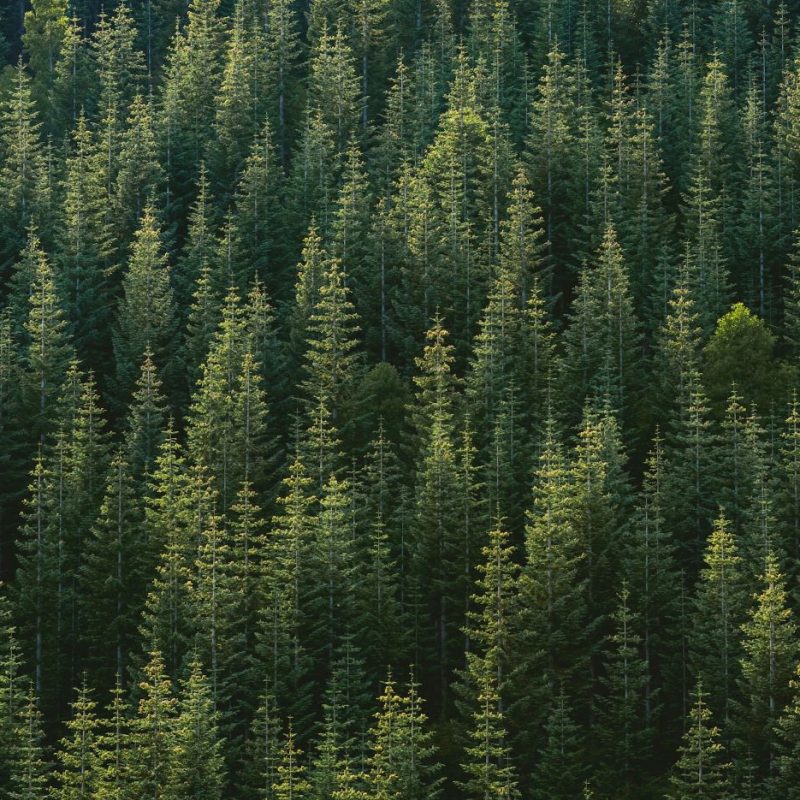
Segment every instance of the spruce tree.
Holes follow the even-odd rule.
[[[50,92],[55,78],[55,68],[68,30],[67,3],[63,0],[36,0],[25,14],[25,30],[23,41],[31,68],[35,76],[34,93],[42,111],[46,111]]]
[[[578,99],[576,95],[575,75],[558,44],[553,39],[539,82],[539,91],[531,109],[530,132],[526,150],[526,159],[531,185],[542,208],[549,251],[558,265],[564,264],[568,258],[569,242],[576,238],[579,215],[577,178],[580,174],[580,152],[576,146],[578,121]],[[556,285],[556,291],[562,290],[564,286]]]
[[[609,225],[597,255],[597,264],[592,268],[586,267],[582,270],[573,306],[569,328],[565,336],[564,383],[568,388],[568,410],[573,414],[582,407],[585,401],[600,396],[608,396],[613,408],[626,419],[630,419],[636,399],[637,383],[637,365],[640,359],[638,326],[632,303],[626,269],[615,230]]]
[[[195,660],[190,664],[190,674],[181,686],[174,723],[174,730],[169,733],[175,743],[171,752],[168,782],[165,788],[165,796],[178,799],[217,800],[222,796],[224,785],[224,768],[221,742],[217,726],[217,714],[212,699],[208,682],[203,673],[199,661]]]
[[[285,741],[281,754],[281,759],[276,769],[276,779],[272,789],[274,800],[308,800],[312,797],[311,786],[306,776],[306,771],[301,759],[302,754],[295,744],[295,735],[290,721]]]
[[[773,797],[784,797],[788,800],[796,800],[800,785],[798,773],[798,744],[800,740],[800,707],[797,694],[800,672],[796,670],[795,675],[790,684],[793,694],[792,700],[781,715],[776,727],[776,747],[775,772],[768,786]]]
[[[250,286],[256,278],[262,281],[270,298],[283,300],[287,293],[287,276],[283,261],[286,253],[292,251],[282,234],[282,227],[279,221],[282,207],[283,171],[277,160],[273,129],[270,122],[266,122],[254,137],[243,165],[235,199],[236,215],[233,236],[233,251],[235,283],[243,288]]]
[[[670,800],[691,800],[691,798],[701,798],[705,800],[724,800],[730,796],[730,763],[725,760],[725,749],[720,740],[720,729],[713,725],[711,712],[705,702],[705,695],[700,682],[695,689],[693,702],[689,717],[690,726],[683,736],[679,752],[679,757],[670,780],[671,788],[669,795]]]
[[[657,696],[661,690],[659,682],[671,679],[681,669],[677,663],[679,633],[676,629],[680,616],[679,599],[675,593],[675,586],[680,584],[681,577],[678,571],[674,540],[665,525],[663,488],[664,472],[663,442],[657,430],[652,449],[647,459],[643,485],[637,506],[623,539],[625,543],[622,568],[631,596],[631,606],[641,618],[643,657],[648,666],[644,706],[645,720],[649,726],[658,708],[667,698]]]
[[[454,378],[451,372],[454,350],[438,317],[427,334],[427,344],[422,356],[417,361],[421,374],[415,378],[419,393],[415,423],[419,445],[415,489],[415,529],[413,545],[414,577],[425,603],[424,638],[436,654],[436,683],[442,714],[449,704],[451,672],[460,659],[459,651],[466,604],[464,545],[459,524],[461,490],[456,451],[454,411]]]
[[[57,230],[57,258],[60,290],[78,354],[96,369],[110,369],[107,339],[111,320],[110,307],[111,282],[108,277],[115,248],[108,222],[107,206],[109,202],[104,181],[106,175],[104,167],[97,157],[97,143],[84,115],[81,113],[74,131],[71,151],[67,157],[64,193],[64,225]]]
[[[578,796],[586,768],[584,757],[584,746],[580,729],[573,719],[569,702],[563,688],[550,700],[550,708],[544,728],[544,745],[539,749],[538,758],[531,773],[531,797],[537,800],[567,800]]]
[[[362,358],[358,348],[359,319],[350,300],[350,295],[342,268],[336,260],[330,260],[326,267],[319,290],[319,297],[310,316],[305,357],[305,379],[302,386],[307,405],[309,422],[308,443],[320,468],[319,477],[322,484],[330,472],[337,469],[339,458],[336,448],[335,440],[351,443],[355,437],[360,416],[356,389],[362,368]],[[327,444],[323,435],[326,430],[335,438]]]
[[[736,536],[723,512],[716,521],[709,537],[695,595],[694,623],[690,639],[690,660],[693,674],[712,690],[706,694],[706,704],[728,728],[737,694],[736,688],[741,656],[740,627],[744,623],[747,610],[746,582],[741,557],[738,553]]]
[[[584,697],[590,653],[589,640],[594,631],[587,626],[586,579],[581,575],[584,558],[578,533],[573,523],[573,491],[562,445],[551,421],[548,425],[534,476],[534,492],[525,531],[525,554],[520,576],[520,615],[515,627],[519,634],[516,641],[514,686],[515,706],[512,710],[520,748],[533,749],[545,720],[542,707],[562,683],[572,685],[574,698]]]
[[[515,772],[509,762],[510,754],[503,723],[503,713],[498,709],[499,701],[496,684],[496,678],[491,671],[482,672],[476,676],[477,692],[477,708],[473,714],[469,733],[470,743],[465,752],[466,760],[462,767],[468,777],[460,784],[466,798],[496,798],[500,800],[510,800],[521,797]]]
[[[168,386],[174,385],[175,353],[175,329],[176,323],[167,257],[164,252],[154,208],[149,205],[145,210],[131,250],[131,255],[123,281],[123,297],[120,302],[113,339],[116,362],[117,399],[119,403],[127,403],[134,388],[137,373],[146,353],[150,352]]]
[[[105,492],[98,516],[86,541],[79,579],[79,594],[83,627],[81,638],[87,653],[86,666],[94,688],[111,689],[116,675],[126,675],[128,654],[136,649],[138,642],[138,627],[151,566],[144,527],[144,506],[136,490],[144,484],[137,484],[129,464],[121,453],[117,452],[112,459],[106,480]]]
[[[267,55],[267,73],[265,77],[265,101],[276,138],[277,151],[280,162],[285,168],[292,143],[291,136],[296,124],[300,95],[300,86],[298,66],[301,48],[296,11],[288,0],[279,0],[270,4],[267,11],[268,19],[265,48]]]
[[[144,354],[139,375],[126,419],[124,450],[134,479],[142,483],[152,472],[166,426],[166,404],[158,371],[153,361],[152,352],[148,349]]]
[[[412,673],[406,694],[398,692],[394,681],[390,677],[384,682],[382,691],[378,699],[379,709],[375,714],[375,721],[370,732],[370,754],[367,761],[366,780],[371,796],[391,798],[395,800],[410,800],[424,793],[426,797],[437,798],[441,793],[440,765],[433,761],[436,751],[427,717],[422,708],[422,702]]]
[[[24,323],[25,334],[20,388],[31,444],[44,442],[45,435],[53,431],[56,418],[56,402],[66,375],[68,365],[73,354],[72,345],[67,333],[67,325],[55,284],[53,269],[42,252],[37,249],[29,293],[27,317]]]
[[[0,110],[0,178],[6,188],[0,201],[0,227],[4,243],[0,251],[0,273],[7,277],[10,264],[22,247],[29,224],[34,221],[42,232],[49,232],[48,220],[40,215],[47,205],[46,158],[41,139],[41,126],[32,95],[31,79],[21,62],[14,72],[14,83],[12,91],[7,92]]]
[[[797,649],[796,628],[791,610],[788,606],[785,584],[775,556],[770,553],[766,558],[761,580],[762,590],[755,598],[755,605],[750,609],[749,618],[742,626],[742,648],[740,690],[742,697],[741,704],[736,710],[737,750],[752,763],[758,776],[773,776],[776,769],[776,723],[791,699],[790,682],[795,670],[798,654]]]
[[[48,777],[49,765],[46,760],[44,747],[43,720],[32,688],[30,688],[20,709],[17,714],[15,736],[11,752],[12,763],[8,785],[10,798],[14,800],[44,800],[48,795]]]
[[[135,239],[140,239],[136,232],[143,227],[142,217],[152,216],[152,210],[148,207],[159,197],[164,174],[157,159],[157,148],[151,104],[138,93],[131,104],[124,129],[119,138],[118,168],[115,178],[114,194],[112,200],[115,218],[114,231],[119,242],[126,248]]]
[[[165,666],[160,654],[155,651],[150,653],[143,670],[136,716],[130,720],[124,755],[126,780],[122,788],[123,798],[166,796],[175,758],[176,700],[173,694],[172,683],[164,671]]]
[[[85,682],[78,691],[76,698],[71,704],[71,717],[67,723],[67,735],[60,743],[56,758],[57,787],[54,792],[53,797],[59,800],[88,800],[96,790],[97,744],[101,723],[96,713],[96,705]]]
[[[266,545],[263,593],[266,602],[258,611],[258,651],[266,666],[268,683],[279,707],[290,711],[301,721],[309,711],[306,706],[309,698],[306,689],[308,658],[304,645],[309,562],[315,535],[315,497],[311,495],[312,480],[300,456],[296,453],[283,480],[278,502],[278,512],[273,519]]]
[[[618,797],[634,797],[638,781],[650,756],[653,740],[652,719],[647,719],[643,701],[648,681],[648,664],[641,656],[642,637],[637,632],[640,622],[629,606],[630,591],[624,583],[618,595],[620,601],[612,618],[615,628],[608,641],[609,648],[605,660],[605,675],[600,680],[606,691],[598,700],[598,714],[596,738],[599,745],[600,763],[607,766],[597,768],[596,781],[601,790]]]
[[[2,586],[0,597],[0,781],[3,786],[9,786],[14,762],[14,749],[18,736],[17,721],[18,715],[22,708],[26,689],[22,673],[22,655],[16,633],[16,629],[12,622],[12,606],[8,599],[6,586]]]

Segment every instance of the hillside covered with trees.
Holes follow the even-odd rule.
[[[750,0],[8,0],[0,12],[0,800],[799,800],[800,788],[800,3]]]

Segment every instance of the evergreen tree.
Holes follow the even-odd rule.
[[[249,143],[253,141],[264,118],[264,105],[261,97],[263,74],[262,60],[265,50],[263,28],[251,13],[247,3],[240,1],[235,4],[231,27],[228,37],[221,80],[217,97],[213,136],[209,143],[209,164],[217,193],[226,200],[230,197],[236,180],[240,173],[249,148]]]
[[[372,796],[391,798],[395,800],[411,800],[423,793],[430,798],[437,798],[441,792],[440,765],[432,761],[436,751],[415,680],[412,672],[407,692],[403,695],[396,690],[396,685],[390,677],[385,681],[381,695],[378,699],[379,705],[371,731],[371,753],[367,762],[367,785]]]
[[[664,479],[666,521],[674,536],[681,556],[688,555],[690,564],[698,563],[702,546],[711,524],[713,512],[710,500],[715,494],[718,481],[717,451],[718,441],[710,416],[707,398],[700,384],[699,376],[690,374],[685,403],[678,411],[665,442],[666,467]]]
[[[31,69],[35,75],[34,94],[37,98],[42,111],[47,110],[49,94],[54,82],[56,65],[67,34],[68,23],[67,12],[67,4],[65,0],[36,0],[25,14],[25,30],[23,41]]]
[[[798,768],[797,750],[798,744],[798,718],[800,711],[797,698],[798,676],[797,672],[790,684],[793,694],[792,700],[786,708],[778,721],[776,732],[776,773],[770,783],[770,790],[775,797],[782,796],[790,800],[795,800],[798,790],[797,772]]]
[[[567,800],[578,796],[583,782],[582,776],[586,769],[582,758],[584,751],[580,729],[571,716],[571,710],[567,699],[562,688],[552,700],[550,710],[544,727],[545,741],[531,775],[531,796],[537,800],[551,799],[556,800]]]
[[[142,230],[152,223],[153,210],[149,207],[159,195],[163,178],[162,171],[157,159],[156,139],[150,103],[137,93],[131,104],[125,127],[119,138],[118,164],[112,201],[115,218],[114,232],[124,249],[134,240],[140,243]]]
[[[694,625],[690,641],[690,654],[693,672],[702,683],[713,688],[706,696],[708,706],[727,727],[730,721],[733,704],[737,697],[736,686],[742,652],[740,640],[740,628],[745,619],[747,608],[746,584],[741,557],[737,551],[737,542],[724,513],[716,521],[709,537],[704,556],[704,564],[696,591]]]
[[[461,787],[467,797],[484,798],[490,797],[505,798],[519,797],[518,779],[510,761],[511,754],[504,722],[502,693],[506,687],[510,666],[510,642],[512,621],[515,617],[516,585],[516,571],[512,563],[513,551],[507,542],[507,533],[498,526],[490,534],[489,545],[483,548],[484,564],[479,568],[481,576],[477,582],[477,593],[474,600],[480,611],[472,612],[468,633],[478,647],[477,652],[468,652],[464,688],[469,694],[467,728],[468,742],[462,767],[466,775]]]
[[[463,547],[458,521],[461,498],[455,442],[454,403],[454,381],[451,370],[453,348],[448,342],[441,320],[437,318],[427,335],[427,344],[422,357],[417,361],[421,374],[415,378],[419,392],[418,409],[415,427],[418,433],[419,451],[416,482],[415,539],[413,543],[414,579],[420,588],[425,605],[425,641],[431,643],[436,654],[436,681],[442,712],[449,702],[450,672],[459,660],[460,631],[463,626],[465,606]]]
[[[21,62],[16,69],[13,91],[7,92],[0,110],[0,178],[6,188],[0,201],[0,229],[3,235],[3,245],[0,249],[0,274],[7,277],[10,264],[22,247],[28,226],[34,221],[42,232],[49,232],[47,221],[42,215],[47,203],[47,190],[46,157],[41,138],[41,123],[35,108],[30,77]]]
[[[265,603],[258,613],[258,649],[266,665],[269,686],[280,708],[288,709],[297,714],[297,719],[303,719],[308,710],[305,706],[308,700],[305,684],[308,665],[303,638],[305,621],[307,576],[315,529],[315,499],[310,492],[313,483],[300,456],[296,454],[281,485],[282,490],[278,500],[279,511],[273,520],[266,546],[263,592]]]
[[[548,425],[534,477],[534,494],[525,531],[525,556],[520,576],[520,616],[514,627],[518,632],[515,656],[514,696],[518,699],[512,712],[521,748],[532,749],[545,722],[541,707],[563,682],[573,687],[575,697],[583,697],[590,656],[588,640],[594,631],[587,625],[586,580],[581,574],[585,554],[581,551],[579,535],[573,524],[572,488],[562,446],[551,421]]]
[[[128,3],[120,3],[114,8],[113,13],[101,13],[92,37],[92,51],[98,90],[97,106],[102,117],[115,119],[121,122],[134,98],[143,89],[147,67],[144,56],[137,46],[136,22]]]
[[[171,673],[177,670],[192,638],[192,611],[188,590],[197,544],[196,538],[212,508],[207,485],[202,475],[189,473],[174,429],[171,424],[167,430],[157,458],[146,497],[145,522],[145,553],[150,565],[148,574],[155,573],[146,601],[143,623],[144,640],[164,647],[164,658]]]
[[[199,661],[195,660],[190,666],[190,675],[182,685],[178,702],[173,735],[176,746],[170,755],[171,761],[168,782],[165,788],[165,795],[172,798],[194,798],[206,800],[215,800],[221,797],[224,785],[224,770],[221,745],[217,728],[217,718],[208,683],[202,672]]]
[[[503,725],[502,712],[498,710],[499,697],[497,692],[495,675],[488,671],[477,675],[478,707],[473,716],[470,734],[470,743],[465,752],[467,760],[462,766],[468,776],[462,785],[465,798],[495,798],[506,800],[520,797],[514,770],[509,763],[510,754]]]
[[[129,464],[119,451],[113,458],[108,473],[104,495],[97,519],[87,540],[79,580],[79,599],[84,625],[81,637],[87,653],[86,665],[94,687],[107,689],[113,687],[115,675],[125,675],[129,653],[135,650],[138,640],[138,625],[145,598],[151,565],[144,528],[144,508],[136,491],[137,485]]]
[[[574,71],[566,61],[564,54],[554,39],[543,68],[538,91],[531,112],[529,137],[526,150],[526,158],[531,185],[542,207],[546,238],[556,265],[562,266],[568,258],[569,242],[576,237],[579,216],[578,196],[580,169],[580,152],[576,146],[579,102],[577,97]],[[563,286],[557,284],[556,291],[562,290]]]
[[[44,736],[42,729],[42,715],[37,706],[36,698],[31,687],[24,702],[17,715],[15,738],[12,748],[12,762],[8,786],[10,798],[14,800],[44,800],[48,795],[47,785],[48,765],[45,759]]]
[[[296,14],[292,4],[286,0],[280,0],[270,4],[267,11],[267,29],[265,46],[267,70],[264,80],[265,88],[265,102],[276,138],[276,145],[280,162],[285,168],[292,142],[290,138],[296,124],[300,95],[300,83],[298,73],[298,64],[300,53],[300,39]]]
[[[30,284],[27,317],[24,323],[25,345],[22,364],[21,387],[24,415],[29,427],[30,443],[43,442],[46,434],[52,432],[56,417],[56,404],[73,351],[66,329],[67,325],[56,289],[53,270],[43,253],[35,245],[35,239],[32,243],[35,255],[34,268]]]
[[[61,741],[57,756],[57,768],[58,787],[52,795],[60,800],[89,800],[95,790],[95,776],[97,753],[97,740],[100,726],[100,722],[95,711],[96,706],[85,684],[78,691],[75,701],[71,704],[72,716],[67,724],[68,736]]]
[[[614,227],[608,227],[597,257],[598,264],[592,269],[586,267],[582,271],[572,312],[570,327],[565,335],[564,382],[569,388],[568,408],[574,413],[589,397],[608,396],[614,409],[629,419],[635,402],[637,363],[640,359],[637,325],[628,286],[628,278]]]
[[[742,626],[742,648],[740,689],[742,696],[741,706],[737,710],[737,747],[753,765],[760,775],[769,776],[775,773],[776,741],[775,729],[779,718],[791,699],[790,685],[797,659],[796,626],[787,603],[787,594],[775,555],[770,553],[766,557],[764,571],[761,578],[762,590],[755,598],[755,604],[749,613],[749,618]]]
[[[161,392],[161,382],[150,351],[146,349],[141,366],[141,369],[127,417],[125,435],[125,453],[135,479],[142,482],[151,474],[159,448],[163,440],[163,435],[166,425],[166,407],[165,400]]]
[[[352,305],[342,269],[337,261],[331,259],[326,266],[319,290],[319,295],[309,319],[305,361],[305,379],[302,386],[307,403],[308,417],[312,423],[309,427],[309,445],[313,448],[314,460],[319,464],[321,484],[336,467],[338,455],[334,442],[326,444],[320,434],[327,429],[334,438],[349,443],[353,441],[359,420],[358,398],[356,393],[357,383],[361,373],[361,355],[358,350],[358,317]]]
[[[150,352],[155,362],[159,364],[169,386],[173,381],[171,372],[174,368],[175,348],[174,338],[176,322],[173,307],[173,298],[167,261],[153,207],[149,205],[145,210],[132,249],[127,271],[123,279],[123,296],[118,310],[116,327],[113,338],[117,372],[117,401],[126,404],[133,390],[137,372],[146,352]]]
[[[4,590],[0,597],[0,754],[0,780],[3,786],[9,786],[15,763],[14,752],[18,736],[17,719],[25,698],[25,688],[22,673],[22,656],[16,634],[16,630],[12,622],[12,607],[6,595],[5,587],[0,587]]]
[[[678,758],[671,780],[672,787],[669,796],[673,800],[688,800],[692,798],[701,798],[711,800],[723,800],[730,796],[729,762],[725,761],[725,749],[720,740],[720,730],[711,722],[711,712],[705,702],[705,696],[702,690],[702,684],[698,684],[689,717],[691,726],[683,736]]]
[[[290,247],[282,235],[280,220],[284,175],[277,159],[272,125],[268,120],[255,136],[243,165],[235,197],[236,216],[232,242],[235,282],[242,288],[249,287],[256,278],[263,282],[269,297],[284,299],[287,293],[287,277],[282,257]]]
[[[277,716],[274,698],[269,689],[269,682],[266,681],[260,706],[256,709],[247,743],[243,774],[236,780],[236,784],[261,800],[274,800],[273,788],[277,782],[277,769],[281,747],[281,723]]]
[[[97,156],[97,144],[82,113],[73,133],[72,153],[67,157],[64,192],[64,225],[57,230],[59,283],[67,315],[71,325],[76,349],[80,357],[97,368],[109,369],[107,338],[110,321],[110,286],[109,276],[114,247],[106,209],[109,202],[104,181],[105,171]]]
[[[295,743],[295,737],[290,721],[286,737],[285,743],[282,749],[281,758],[276,770],[276,780],[272,787],[273,797],[277,800],[305,800],[312,797],[311,786],[306,777],[306,771],[301,759],[301,753]]]
[[[653,730],[645,716],[645,705],[642,701],[647,685],[648,663],[641,658],[640,651],[642,640],[637,631],[639,621],[628,605],[630,593],[626,584],[619,591],[619,604],[612,618],[616,628],[609,638],[610,651],[605,659],[605,674],[601,681],[607,693],[598,699],[597,741],[600,747],[600,763],[607,765],[605,770],[600,768],[596,779],[599,786],[609,793],[619,797],[635,796],[637,781],[650,754]]]
[[[159,145],[168,178],[168,193],[171,205],[177,211],[187,205],[188,187],[193,184],[213,133],[216,99],[221,79],[224,30],[219,17],[220,0],[190,0],[185,27],[168,31],[174,34],[166,59],[159,129]]]
[[[646,724],[650,725],[663,699],[658,697],[661,687],[657,683],[676,674],[675,664],[680,649],[676,645],[680,635],[675,626],[680,617],[679,599],[675,593],[675,588],[681,581],[676,560],[675,544],[669,530],[665,527],[663,485],[664,476],[663,443],[658,430],[647,463],[641,495],[632,520],[626,531],[622,569],[631,594],[631,607],[641,618],[642,652],[647,668],[644,708]]]
[[[175,760],[176,701],[172,691],[172,684],[164,671],[164,662],[159,653],[154,651],[150,653],[139,685],[140,697],[136,715],[131,721],[124,754],[126,779],[122,787],[123,798],[166,796],[171,774]]]

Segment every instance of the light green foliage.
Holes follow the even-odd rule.
[[[711,713],[705,701],[702,684],[698,684],[693,696],[693,701],[689,717],[689,728],[683,736],[678,759],[671,777],[671,790],[667,796],[672,800],[727,800],[730,796],[730,764],[726,759],[725,749],[720,740],[720,731],[713,723]]]
[[[760,775],[774,774],[776,742],[775,726],[783,710],[791,700],[790,684],[798,658],[797,629],[792,612],[788,605],[784,579],[774,555],[770,553],[766,558],[761,580],[761,588],[749,613],[749,618],[742,626],[742,647],[740,691],[742,695],[741,708],[737,710],[737,731],[740,738],[739,747],[746,748],[749,758]]]
[[[162,371],[162,375],[171,377],[175,368],[175,321],[168,263],[163,247],[154,208],[149,205],[145,210],[131,250],[131,255],[123,281],[123,299],[118,309],[117,322],[113,337],[117,368],[118,395],[126,402],[132,392],[137,372],[146,353],[150,352],[154,361]]]
[[[711,401],[719,407],[730,391],[730,384],[734,383],[747,404],[753,403],[765,414],[772,403],[785,401],[787,388],[794,379],[794,371],[774,355],[776,340],[763,320],[756,316],[742,303],[737,303],[717,321],[715,330],[704,349],[704,381]]]

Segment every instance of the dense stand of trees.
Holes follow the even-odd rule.
[[[800,7],[796,2],[518,0],[32,0],[3,6],[0,22],[0,779],[0,800],[379,800],[800,799]]]

